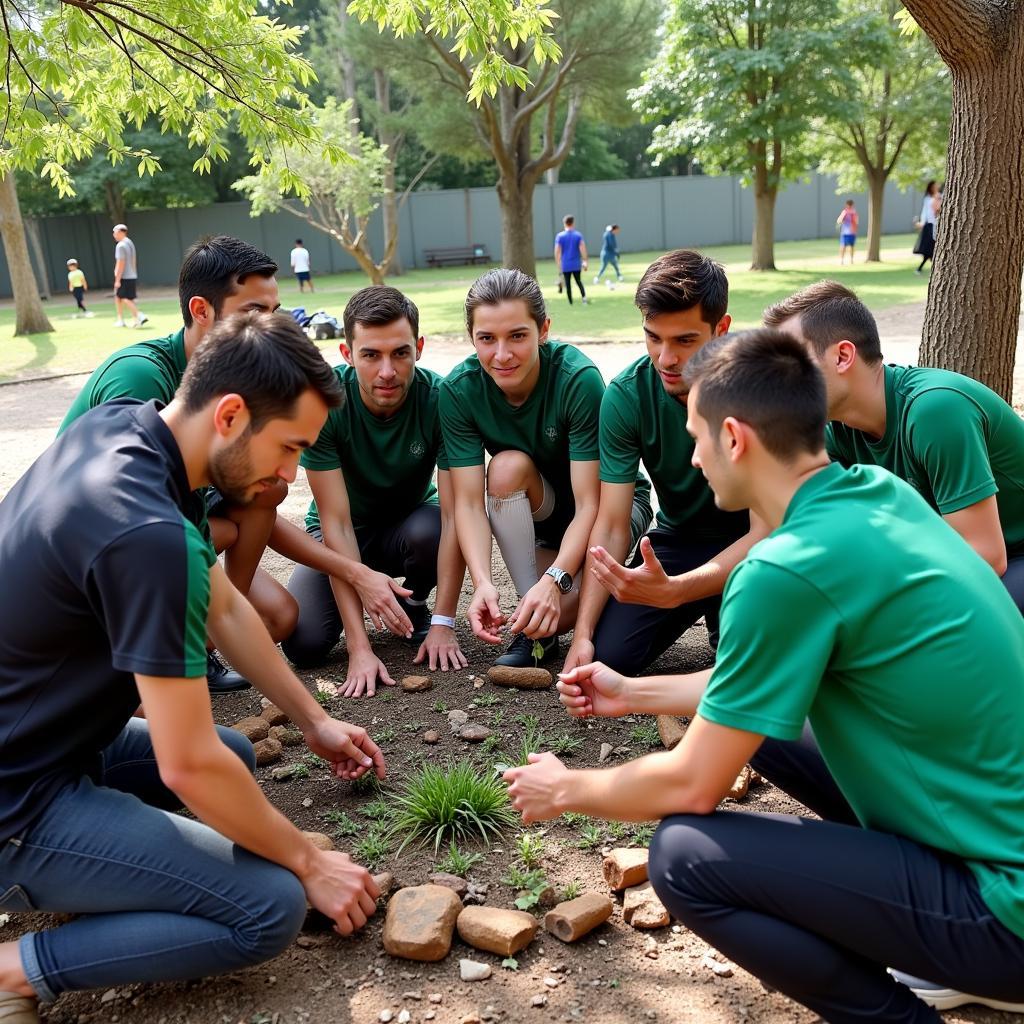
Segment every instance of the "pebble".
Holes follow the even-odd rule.
[[[552,977],[544,977],[544,985],[552,989],[557,987],[561,983],[561,979],[556,978]]]
[[[383,1024],[389,1024],[394,1018],[394,1013],[389,1008],[379,1012],[378,1019]]]
[[[452,732],[457,733],[466,726],[469,720],[469,715],[464,711],[458,710],[454,710],[449,712],[447,716],[450,728]]]
[[[427,691],[431,689],[433,685],[432,680],[427,676],[415,675],[411,675],[403,678],[400,683],[401,689],[406,692],[414,693]]]
[[[441,1004],[443,1000],[443,995],[440,993],[432,993],[428,995],[428,1001],[432,1004]]]
[[[733,973],[732,969],[726,964],[721,963],[710,954],[706,954],[702,960],[702,965],[712,971],[716,976],[724,978],[732,977]]]
[[[100,1001],[104,1004],[114,1001],[118,997],[118,993],[116,989],[110,989],[103,993]]]
[[[412,1018],[409,1009],[404,1009],[400,1011],[397,1020],[398,1024],[409,1024]]]
[[[608,760],[611,756],[613,752],[613,746],[606,742],[601,744],[599,756],[599,763],[602,763]]]
[[[487,727],[481,724],[473,723],[465,726],[459,732],[459,738],[465,741],[475,743],[481,742],[487,739],[492,735],[492,731]]]
[[[425,1020],[433,1020],[436,1016],[436,1012],[432,1009],[425,1012],[424,1017]]]
[[[436,744],[440,741],[440,736],[435,730],[428,730],[422,737],[424,743],[431,744]]]
[[[491,976],[492,970],[489,964],[479,962],[464,958],[459,961],[460,976],[462,981],[469,982],[473,982],[485,980]]]
[[[301,802],[303,807],[306,808],[312,807],[314,802],[312,798],[306,797]]]
[[[540,994],[532,996],[531,1000],[531,1006],[540,1008],[545,1006],[548,1002],[548,998],[546,994]]]

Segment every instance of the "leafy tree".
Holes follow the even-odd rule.
[[[811,113],[827,113],[837,107],[835,82],[846,78],[847,42],[844,26],[838,23],[838,0],[673,0],[659,54],[634,96],[636,107],[646,118],[670,118],[655,130],[654,149],[661,155],[693,149],[706,171],[737,174],[755,190],[752,270],[774,270],[774,213],[777,194],[785,182],[805,175],[815,162],[809,129]]]
[[[369,17],[401,34],[422,33],[421,58],[431,62],[436,77],[458,95],[469,96],[475,134],[498,168],[497,191],[501,210],[503,262],[532,274],[535,268],[532,207],[535,187],[547,170],[560,167],[571,152],[577,124],[587,99],[627,89],[631,64],[651,49],[658,7],[656,0],[559,0],[549,9],[539,0],[476,0],[452,6],[443,0],[410,0],[400,5],[378,0],[353,0],[348,9],[361,17]]]
[[[950,97],[949,76],[929,41],[918,34],[909,44],[901,37],[899,15],[903,10],[900,0],[884,0],[882,8],[863,15],[863,4],[856,0],[847,4],[848,28],[847,56],[851,74],[841,82],[842,110],[832,118],[818,123],[824,144],[820,169],[837,174],[841,190],[857,190],[866,179],[869,195],[867,261],[879,261],[884,188],[890,177],[902,185],[916,187],[929,178],[941,178],[949,121]]]
[[[0,95],[0,223],[16,300],[16,334],[52,329],[39,304],[27,252],[12,169],[37,170],[64,196],[75,194],[69,167],[100,149],[114,164],[131,159],[142,174],[160,170],[159,159],[144,148],[133,149],[124,138],[129,125],[139,129],[154,115],[162,132],[185,137],[195,150],[193,169],[204,173],[229,154],[225,141],[233,116],[259,168],[283,142],[310,145],[317,140],[306,113],[304,90],[314,78],[310,64],[294,51],[301,34],[266,15],[257,0],[119,0],[116,4],[78,0],[0,0],[0,22],[3,28],[5,86]],[[289,170],[283,172],[283,184],[301,192],[304,186]]]
[[[233,186],[252,200],[252,216],[283,209],[331,236],[352,256],[374,284],[381,284],[398,241],[397,224],[385,226],[384,250],[378,260],[373,255],[368,234],[369,218],[379,204],[390,162],[385,149],[372,139],[353,128],[352,103],[348,99],[341,103],[329,97],[323,108],[309,108],[309,112],[324,140],[348,152],[349,159],[333,163],[325,157],[307,150],[287,148],[274,158],[263,173],[242,178]],[[289,199],[286,172],[298,174],[308,187],[308,196]]]
[[[952,86],[951,122],[947,160],[948,174],[937,229],[936,257],[929,289],[919,360],[924,364],[952,369],[974,376],[1010,400],[1021,302],[1021,279],[1024,268],[1024,203],[1020,192],[1024,181],[1024,2],[1020,0],[905,0],[906,9],[931,41],[949,69]]]

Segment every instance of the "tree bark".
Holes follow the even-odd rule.
[[[777,188],[766,186],[755,187],[755,214],[752,243],[752,259],[751,270],[762,271],[774,271],[776,268],[774,260],[774,217]]]
[[[52,332],[53,328],[43,308],[30,260],[26,237],[19,206],[14,175],[12,173],[0,177],[0,231],[14,296],[16,317],[15,336],[37,333]]]
[[[384,263],[383,273],[398,276],[403,274],[400,251],[397,244],[399,229],[399,206],[395,180],[395,168],[402,141],[388,122],[391,113],[390,94],[390,82],[386,71],[382,68],[375,68],[373,72],[375,95],[379,113],[379,123],[376,134],[379,143],[387,147],[388,160],[383,179],[382,214],[385,250],[391,250],[391,258]]]
[[[518,179],[501,177],[496,185],[501,211],[502,233],[502,260],[505,267],[516,268],[531,276],[536,276],[536,262],[534,250],[533,219],[533,204],[534,186],[532,182],[522,183]]]
[[[1024,226],[1024,5],[978,0],[907,0],[906,6],[951,69],[952,113],[948,154],[948,179],[938,220],[934,269],[930,283],[919,358],[920,364],[950,369],[975,377],[1010,401],[1019,324],[1024,248],[1021,244]]]
[[[882,230],[882,216],[886,178],[884,174],[869,173],[867,174],[869,197],[868,237],[866,261],[871,262],[880,262],[880,246]]]
[[[126,222],[126,211],[123,192],[119,181],[115,178],[107,178],[104,182],[105,203],[108,214],[114,224]]]
[[[36,217],[29,217],[23,219],[27,237],[33,255],[35,259],[35,267],[41,295],[43,299],[48,300],[52,298],[52,290],[47,266],[41,241],[39,224]]]

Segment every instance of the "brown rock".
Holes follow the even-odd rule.
[[[547,913],[544,918],[544,928],[550,933],[564,942],[573,942],[587,934],[610,917],[612,913],[612,902],[607,896],[591,893],[569,901],[561,903]]]
[[[474,743],[481,742],[485,740],[492,735],[492,731],[485,726],[475,723],[471,723],[462,728],[459,734],[459,738],[465,741]]]
[[[750,769],[745,766],[735,780],[726,797],[736,801],[742,800],[747,794],[750,782]]]
[[[680,720],[673,716],[665,715],[658,715],[656,721],[659,735],[663,744],[666,749],[672,749],[677,745],[685,734],[685,727]]]
[[[372,876],[375,883],[380,891],[380,898],[387,898],[394,887],[394,877],[392,873],[388,872],[383,872]]]
[[[422,736],[423,742],[430,744],[436,744],[440,741],[440,736],[435,730],[429,730]]]
[[[276,725],[270,727],[269,734],[269,738],[273,738],[279,742],[284,746],[292,746],[302,744],[304,740],[302,733],[297,729],[289,727],[285,725]]]
[[[287,724],[290,720],[288,716],[280,708],[273,704],[268,704],[263,709],[260,717],[264,718],[271,726],[281,726]]]
[[[538,921],[530,914],[522,911],[479,906],[470,906],[463,909],[457,920],[458,934],[463,941],[477,949],[494,953],[506,957],[511,956],[523,949],[534,939],[539,927]]]
[[[624,895],[623,916],[625,921],[638,929],[654,929],[664,927],[670,924],[670,915],[656,894],[650,882],[627,888]]]
[[[487,678],[495,685],[520,689],[547,689],[552,685],[553,677],[547,669],[537,667],[519,668],[508,666],[494,666],[487,671]]]
[[[277,761],[282,757],[283,749],[282,745],[277,739],[266,738],[254,743],[254,749],[257,766],[265,766],[273,763]]]
[[[302,834],[317,847],[317,849],[325,851],[332,851],[336,848],[333,840],[325,834],[316,832],[307,832]]]
[[[383,944],[387,952],[393,956],[424,962],[434,962],[443,959],[450,950],[455,923],[462,908],[461,901],[451,889],[433,884],[402,889],[393,896],[389,904],[383,932]]]
[[[410,675],[401,679],[400,684],[402,690],[410,693],[424,692],[429,690],[433,687],[433,682],[430,677],[419,675]]]
[[[452,890],[461,899],[467,894],[469,886],[466,880],[456,875],[442,872],[438,872],[429,876],[429,880],[430,884],[443,886]]]
[[[231,727],[235,730],[240,732],[253,742],[257,742],[266,739],[269,733],[270,724],[263,718],[255,716],[249,716],[238,721]]]
[[[641,884],[648,879],[647,867],[648,851],[644,849],[628,848],[620,848],[614,850],[604,858],[603,865],[604,877],[611,889],[618,891]]]

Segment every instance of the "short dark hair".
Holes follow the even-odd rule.
[[[301,238],[295,240],[295,245],[300,245],[300,247],[303,243]]]
[[[309,389],[315,390],[329,408],[340,406],[343,394],[337,375],[291,316],[260,311],[239,312],[216,323],[190,359],[176,396],[182,402],[187,413],[195,414],[213,399],[234,392],[243,398],[251,416],[251,430],[256,433],[272,419],[290,417],[300,396]]]
[[[563,224],[566,226],[570,226],[574,224],[575,220],[575,215],[565,215],[563,218]]]
[[[355,292],[348,301],[343,314],[343,322],[346,340],[350,343],[354,340],[355,326],[383,326],[404,318],[410,323],[414,339],[419,339],[419,314],[417,306],[399,290],[393,287],[384,285],[369,285]]]
[[[694,250],[680,249],[663,254],[647,268],[636,289],[635,304],[645,318],[688,310],[700,305],[702,320],[713,326],[717,325],[728,310],[728,280],[721,264]]]
[[[210,303],[213,308],[215,316],[219,316],[225,299],[235,292],[236,285],[242,284],[247,277],[254,274],[269,278],[277,273],[278,266],[267,254],[236,237],[222,235],[201,237],[187,250],[180,269],[178,283],[179,299],[183,318],[186,328],[194,322],[188,308],[190,298],[198,295]]]
[[[823,280],[810,285],[764,310],[763,321],[767,327],[777,327],[795,316],[799,316],[801,331],[819,357],[836,343],[845,339],[854,343],[860,356],[870,365],[879,364],[883,358],[877,324],[872,314],[851,289],[834,280]]]
[[[465,301],[465,317],[467,329],[472,335],[475,310],[481,306],[497,305],[505,301],[521,300],[525,302],[530,316],[540,329],[547,318],[545,303],[539,284],[534,278],[517,269],[509,268],[498,268],[486,272],[473,283]]]
[[[782,462],[790,463],[803,453],[815,454],[823,450],[827,411],[826,389],[823,374],[802,345],[788,333],[772,329],[756,329],[722,336],[701,348],[686,364],[683,375],[692,390],[699,385],[696,395],[696,410],[717,436],[724,418],[732,416],[751,426],[767,450]]]

